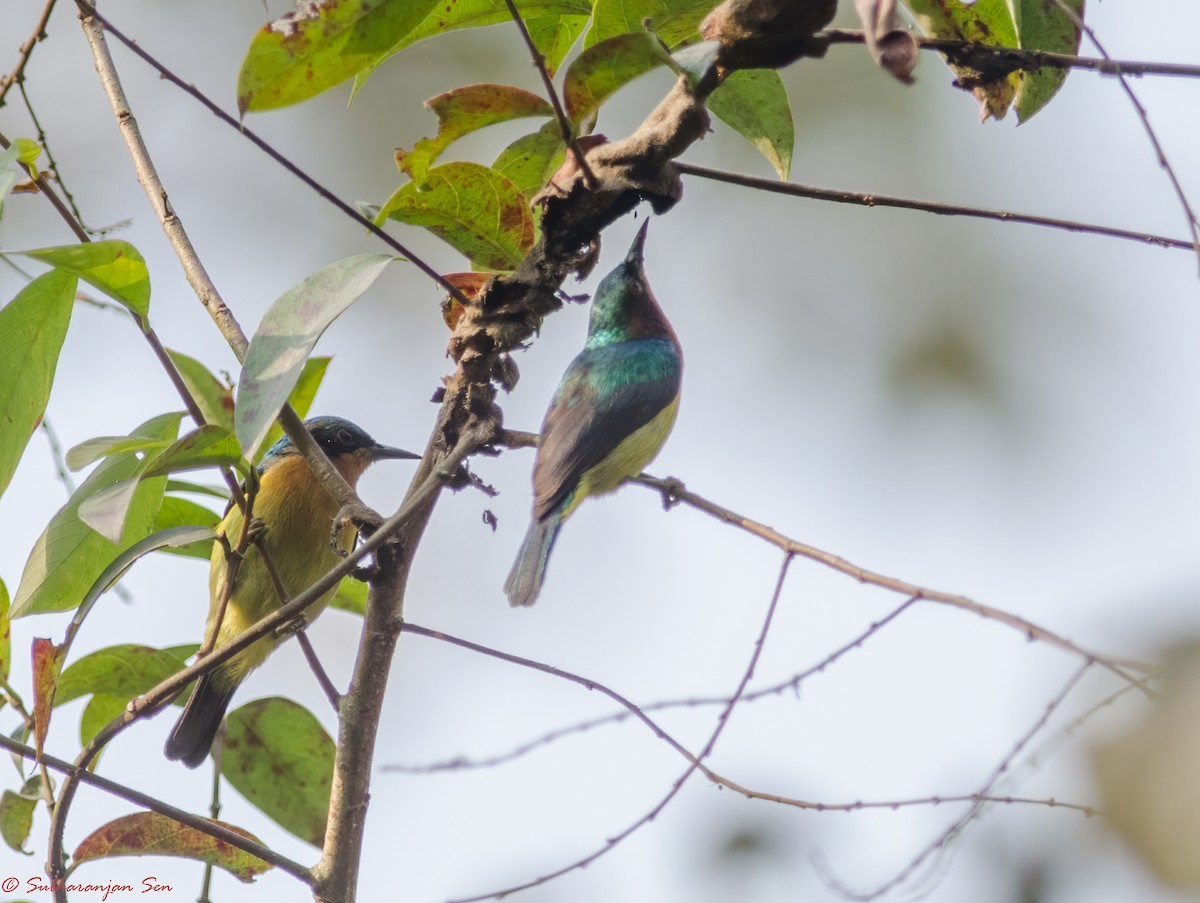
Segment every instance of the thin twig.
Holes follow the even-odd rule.
[[[987,778],[969,810],[921,851],[898,873],[886,882],[868,891],[862,892],[853,891],[836,879],[826,867],[824,879],[840,894],[848,899],[866,903],[887,893],[909,879],[929,858],[940,850],[944,850],[970,824],[978,818],[990,800],[992,788],[1008,770],[1012,763],[1033,738],[1047,723],[1095,662],[1086,660],[1074,673],[1055,697],[1046,706],[1040,717],[1018,741]]]
[[[20,47],[18,51],[18,59],[13,69],[4,78],[0,79],[0,107],[4,106],[5,98],[12,85],[23,82],[25,69],[33,50],[38,43],[46,37],[46,26],[57,0],[47,0],[39,18],[31,35]]]
[[[317,681],[335,713],[339,710],[341,695],[324,668],[305,630],[301,630],[296,634],[296,639],[307,662]]]
[[[343,201],[305,172],[237,119],[226,112],[192,85],[185,82],[118,29],[86,0],[76,0],[77,5],[85,16],[93,18],[137,56],[153,68],[166,80],[184,91],[202,104],[219,119],[256,145],[277,163],[345,215],[370,232],[427,275],[456,300],[465,306],[471,303],[458,288],[392,236],[363,216],[352,206]]]
[[[662,494],[666,505],[682,502],[727,524],[737,527],[786,551],[825,565],[862,583],[877,586],[904,595],[951,606],[1006,625],[1023,634],[1027,639],[1040,641],[1101,665],[1153,698],[1155,694],[1145,681],[1128,672],[1134,670],[1149,674],[1151,668],[1144,663],[1121,660],[1090,651],[1067,639],[1017,615],[985,605],[965,596],[937,591],[861,568],[841,557],[794,540],[763,524],[718,505],[691,492],[679,481],[672,478],[662,479],[643,474],[629,481],[656,490]]]
[[[560,131],[563,142],[570,151],[582,172],[585,185],[589,188],[594,188],[598,183],[596,178],[579,146],[569,120],[566,115],[546,66],[545,56],[538,50],[514,0],[505,0],[511,17],[516,24],[529,51],[533,65],[538,71],[550,99]]]
[[[1079,56],[1032,49],[996,46],[973,42],[914,36],[919,48],[945,54],[955,63],[977,68],[998,69],[1001,65],[1028,71],[1044,68],[1078,69],[1095,71],[1107,75],[1200,77],[1200,66],[1191,64],[1131,61]],[[825,39],[831,44],[864,44],[866,39],[862,30],[844,29],[827,29],[816,36]]]
[[[508,752],[477,760],[460,757],[427,765],[413,766],[391,765],[381,770],[404,774],[423,774],[447,771],[491,768],[517,759],[537,749],[569,735],[585,732],[597,727],[622,722],[638,714],[677,708],[693,708],[702,706],[727,705],[730,697],[713,697],[667,700],[640,706],[630,704],[621,711],[582,722],[550,732],[538,738],[520,745]],[[861,647],[864,642],[898,617],[919,600],[910,597],[895,609],[825,657],[818,663],[777,684],[742,694],[741,704],[780,694],[787,690],[797,691],[804,680],[826,669],[850,651]],[[610,694],[591,679],[586,679],[586,685]],[[558,677],[567,675],[552,670]]]
[[[85,769],[44,753],[39,758],[36,749],[0,734],[0,748],[31,761],[40,761],[49,768],[64,775],[73,782],[80,782],[99,789],[142,808],[158,813],[255,856],[283,870],[307,884],[313,883],[308,869],[235,831],[175,807],[134,789],[92,773]]]
[[[1192,246],[1200,260],[1200,223],[1165,153],[1149,120],[1147,112],[1136,95],[1124,74],[1117,72],[1116,76],[1124,92],[1132,105],[1155,152],[1159,164],[1166,174],[1184,211],[1192,238]],[[1093,29],[1063,0],[1053,0],[1054,4],[1071,20],[1075,27],[1085,33],[1104,59],[1111,61],[1111,57],[1099,40]]]
[[[674,783],[668,793],[646,814],[621,832],[608,838],[603,846],[586,856],[567,865],[532,880],[496,891],[452,901],[452,903],[476,903],[483,900],[502,898],[516,892],[544,884],[566,874],[586,867],[609,852],[643,826],[653,821],[680,791],[690,776],[698,770],[703,770],[702,763],[712,752],[742,694],[751,679],[764,646],[793,557],[790,551],[784,555],[774,590],[751,656],[746,669],[728,704],[718,716],[717,723],[702,751]]]
[[[745,175],[683,162],[675,162],[680,173],[750,188],[804,198],[870,207],[887,207],[916,210],[942,215],[961,216],[1005,222],[1020,223],[1135,241],[1167,248],[1193,249],[1193,242],[1149,233],[1090,224],[1064,219],[992,209],[899,197],[865,192],[854,192],[823,188]]]

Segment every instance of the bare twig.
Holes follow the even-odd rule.
[[[945,54],[954,64],[1000,72],[1006,66],[1011,72],[1020,69],[1028,71],[1044,68],[1083,69],[1110,75],[1200,77],[1200,66],[1191,64],[1115,60],[1105,57],[1086,57],[1029,49],[987,45],[976,42],[962,41],[914,36],[920,48]],[[861,30],[845,29],[828,29],[819,34],[831,44],[864,44],[866,38]]]
[[[1020,223],[1141,242],[1167,248],[1193,249],[1193,242],[1148,233],[1037,215],[883,195],[872,193],[835,190],[745,175],[678,161],[675,166],[683,174],[791,196],[871,207],[887,207],[916,210],[942,215],[961,216],[1005,222]]]
[[[674,783],[668,793],[645,815],[622,831],[608,838],[603,846],[581,859],[527,882],[484,894],[456,900],[451,903],[469,903],[496,898],[502,898],[518,891],[541,885],[569,873],[586,867],[613,849],[620,843],[641,828],[655,819],[680,791],[690,776],[698,770],[703,770],[702,763],[712,752],[743,692],[751,680],[771,625],[793,556],[792,552],[786,552],[780,568],[779,575],[748,665],[733,695],[718,717],[716,725],[702,751]]]
[[[977,819],[991,799],[991,790],[1008,770],[1013,762],[1063,703],[1094,663],[1086,660],[1074,673],[1055,697],[1046,706],[1040,717],[1018,741],[988,777],[966,813],[958,819],[932,842],[918,853],[900,872],[886,882],[868,891],[862,892],[852,891],[825,869],[825,879],[838,893],[849,899],[864,903],[878,898],[906,881],[934,854],[947,848],[951,841],[960,835],[967,826]],[[1089,816],[1095,812],[1086,807],[1074,807],[1085,809]]]
[[[660,491],[667,505],[682,502],[727,524],[737,527],[790,553],[818,562],[866,584],[877,586],[908,596],[951,606],[1006,625],[1023,634],[1027,639],[1041,641],[1104,667],[1153,698],[1154,692],[1143,680],[1130,673],[1131,669],[1149,674],[1150,667],[1143,663],[1121,660],[1090,651],[1057,634],[1009,612],[979,603],[965,596],[937,591],[861,568],[836,555],[796,541],[763,524],[718,505],[691,492],[679,481],[672,478],[662,479],[644,474],[630,481]]]
[[[1169,180],[1186,217],[1192,238],[1192,246],[1200,259],[1200,223],[1150,123],[1146,109],[1143,107],[1124,74],[1117,72],[1116,76],[1124,92],[1132,105],[1155,152],[1159,165],[1163,169]],[[1111,62],[1111,58],[1092,28],[1085,23],[1078,13],[1062,0],[1053,0],[1054,5],[1068,17],[1077,29],[1086,34],[1101,56]]]
[[[566,115],[546,66],[544,56],[537,48],[522,17],[517,8],[514,0],[505,0],[511,17],[516,24],[529,51],[533,65],[538,71],[551,102],[564,144],[570,151],[582,172],[585,184],[590,188],[597,186],[597,180],[579,146],[569,120]]]
[[[18,51],[18,60],[14,67],[7,75],[0,79],[0,108],[4,105],[6,95],[12,86],[23,81],[25,68],[34,49],[38,43],[46,37],[46,26],[57,0],[47,0],[31,35],[20,47]]]
[[[676,708],[693,708],[702,706],[727,705],[730,697],[712,697],[662,701],[638,707],[629,702],[624,710],[556,730],[520,745],[509,752],[478,760],[470,760],[463,757],[421,766],[384,766],[382,770],[405,774],[422,774],[447,771],[491,768],[514,760],[564,737],[609,724],[619,723],[639,714]],[[742,694],[741,704],[759,700],[768,696],[776,696],[787,690],[796,691],[805,679],[823,671],[849,652],[857,648],[915,604],[917,600],[911,597],[880,620],[872,622],[867,629],[825,657],[816,664],[780,683]],[[591,679],[585,679],[585,686],[597,689],[614,699],[617,697]],[[496,657],[505,658],[504,654],[496,654],[493,650],[475,649]],[[566,673],[551,669],[546,672],[571,679]],[[658,735],[664,733],[655,725],[651,726]],[[533,667],[522,660],[514,662]],[[439,638],[448,639],[442,634]]]

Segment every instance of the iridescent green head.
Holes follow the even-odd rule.
[[[587,347],[597,347],[637,338],[674,338],[673,332],[654,297],[644,271],[644,248],[649,220],[645,220],[638,232],[625,259],[601,281],[594,299],[590,319]]]

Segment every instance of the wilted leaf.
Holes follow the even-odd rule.
[[[238,80],[238,104],[240,112],[268,110],[296,103],[336,86],[367,68],[415,28],[436,4],[437,0],[314,0],[262,27],[256,34],[242,64]]]
[[[315,717],[299,704],[283,698],[275,697],[251,702],[228,715],[221,761],[221,773],[247,800],[289,832],[318,847],[322,846],[327,819],[335,750],[335,744]]]
[[[0,424],[0,495],[7,488],[30,437],[41,421],[49,398],[59,355],[64,341],[73,306],[77,280],[70,274],[55,270],[34,278],[0,313]]]
[[[35,746],[40,757],[43,750],[44,741],[47,734],[56,691],[56,686],[62,663],[62,651],[48,638],[34,638],[31,651],[34,704],[33,716],[34,726]]]
[[[794,126],[786,89],[776,70],[759,69],[734,71],[710,96],[707,102],[708,109],[715,115],[752,143],[772,165],[782,181],[788,179],[794,146]]]
[[[494,278],[492,274],[468,272],[444,274],[443,278],[457,289],[470,300],[476,299],[488,283]],[[442,312],[444,321],[450,330],[454,330],[464,311],[462,304],[448,294],[444,298],[442,304]]]
[[[206,507],[189,500],[170,495],[164,495],[154,527],[155,533],[172,528],[190,526],[215,529],[221,518],[217,513]],[[159,550],[167,553],[209,561],[211,557],[212,541],[208,540],[177,546],[165,546]]]
[[[143,318],[148,316],[150,296],[150,279],[144,259],[134,246],[124,240],[103,240],[74,245],[53,247],[15,252],[41,261],[78,277],[120,303],[132,312]]]
[[[232,387],[216,377],[198,360],[182,353],[168,349],[168,354],[179,372],[189,392],[195,400],[206,422],[224,427],[231,432],[234,430],[234,404]]]
[[[512,21],[505,0],[443,0],[436,4],[420,24],[379,56],[368,69],[357,75],[351,97],[355,97],[370,76],[386,59],[415,43],[450,31]],[[581,19],[585,24],[592,13],[590,0],[517,0],[516,5],[527,24],[557,17],[563,20]],[[552,53],[558,50],[564,38],[558,33],[540,24],[537,31],[530,30],[538,49],[556,66],[561,57],[553,60]],[[572,22],[567,27],[583,27]],[[560,49],[564,56],[568,48]]]
[[[574,123],[579,123],[598,108],[610,95],[637,77],[671,61],[669,55],[653,35],[646,32],[617,35],[590,47],[567,68],[563,85],[563,101],[567,115]]]
[[[396,160],[398,167],[420,186],[424,187],[429,168],[445,148],[462,136],[490,125],[514,119],[535,116],[553,116],[553,109],[549,103],[540,97],[522,89],[499,84],[478,84],[458,88],[427,100],[424,105],[438,117],[438,132],[436,137],[420,139],[414,146],[412,151],[396,150]]]
[[[525,200],[507,178],[479,164],[467,162],[454,162],[435,167],[428,172],[428,190],[422,190],[414,183],[406,184],[391,196],[376,218],[377,225],[389,218],[412,225],[425,227],[469,258],[473,266],[483,269],[501,271],[512,270],[534,243],[534,223]]]
[[[528,203],[541,190],[563,161],[565,150],[558,123],[552,120],[538,131],[521,137],[504,149],[492,164],[492,169],[509,179]]]
[[[69,610],[79,605],[88,589],[121,551],[148,535],[153,528],[166,480],[158,478],[142,481],[128,511],[121,543],[113,543],[91,529],[79,519],[78,510],[81,503],[95,493],[131,476],[142,466],[133,452],[109,457],[95,470],[56,514],[36,542],[29,556],[13,604],[13,618],[40,612]],[[154,418],[136,429],[135,435],[174,440],[182,415],[177,412]]]
[[[343,259],[323,267],[283,294],[265,314],[251,342],[240,374],[235,414],[236,432],[244,454],[252,459],[260,449],[273,421],[299,379],[309,354],[325,329],[372,284],[393,257],[385,254],[365,254]]]
[[[242,455],[236,437],[223,427],[212,424],[206,424],[181,438],[155,457],[143,475],[147,478],[191,470],[242,464]]]
[[[304,418],[308,412],[319,388],[332,358],[328,356],[311,356],[305,362],[299,378],[288,397],[288,403],[300,418]],[[267,434],[254,458],[254,464],[259,463],[268,450],[283,436],[283,431],[277,420],[272,422]]]
[[[700,22],[717,4],[716,0],[597,0],[593,13],[593,21],[584,42],[585,48],[591,47],[602,40],[623,34],[643,31],[642,21],[648,17],[651,21],[650,27],[672,50],[684,42],[698,37],[697,30]]]
[[[1015,27],[1007,0],[978,0],[969,6],[958,0],[907,0],[907,4],[924,34],[939,38],[975,42],[996,46],[1019,46]],[[977,70],[952,65],[951,67],[961,82],[970,88],[981,104],[982,118],[991,116],[998,120],[1005,116],[1015,96],[1018,82],[1015,73],[995,78],[983,79]]]
[[[93,860],[123,856],[162,855],[191,859],[212,864],[230,873],[243,882],[248,882],[272,868],[270,864],[223,841],[154,812],[139,812],[111,821],[89,835],[75,850],[72,860],[74,865]],[[257,843],[261,843],[253,834],[220,821],[214,822]]]

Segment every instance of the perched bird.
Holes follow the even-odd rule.
[[[534,498],[532,523],[504,588],[512,606],[532,606],[540,591],[547,561],[562,523],[585,497],[614,491],[624,480],[639,473],[658,453],[675,422],[681,385],[682,353],[678,340],[653,295],[643,270],[644,223],[624,261],[601,281],[592,306],[587,340],[583,351],[569,365],[553,397],[542,426],[533,474]]]
[[[248,549],[238,569],[213,648],[219,649],[281,604],[258,547],[264,545],[289,596],[296,596],[341,560],[329,539],[339,506],[314,475],[290,438],[282,438],[270,448],[258,466],[259,485],[252,514],[266,529],[259,541]],[[283,640],[279,635],[269,633],[198,680],[190,698],[165,747],[166,757],[194,769],[204,761],[236,688]],[[305,424],[320,447],[352,487],[372,462],[388,458],[417,459],[420,455],[379,444],[361,428],[342,418],[325,416],[309,419]],[[219,597],[229,566],[227,549],[219,541],[214,543],[209,576],[210,604],[206,636],[211,633],[220,608]],[[216,531],[235,546],[242,530],[243,512],[232,504]],[[309,622],[318,615],[334,593],[333,589],[304,613]],[[347,551],[354,542],[354,527],[345,526],[336,540]]]

